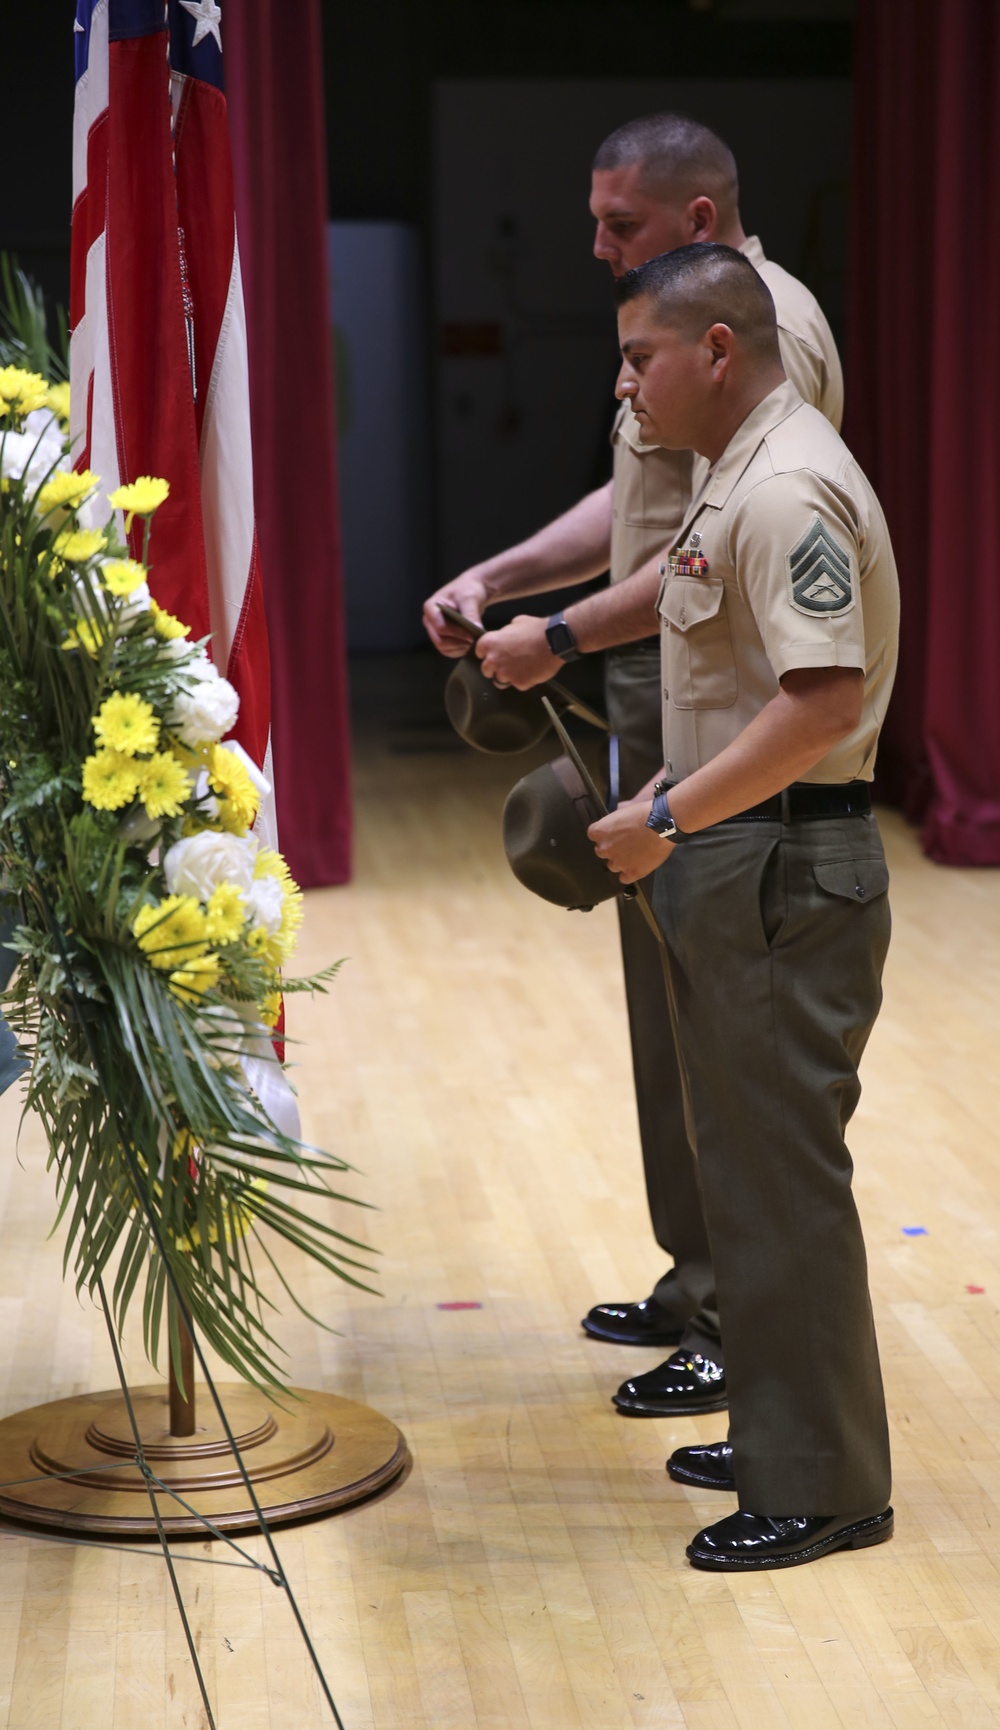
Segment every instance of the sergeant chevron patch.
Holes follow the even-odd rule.
[[[816,516],[806,533],[786,557],[791,604],[805,614],[826,615],[847,612],[854,604],[854,596],[850,555],[833,537],[830,531]]]

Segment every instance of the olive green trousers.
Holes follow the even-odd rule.
[[[679,844],[653,879],[653,903],[665,941],[677,1012],[678,1042],[689,1098],[726,1355],[730,1426],[740,1507],[762,1514],[868,1514],[886,1507],[890,1485],[888,1437],[863,1238],[851,1188],[852,1162],[844,1137],[860,1094],[858,1065],[881,1002],[881,972],[889,940],[888,875],[875,819],[853,817],[784,824],[772,821],[716,826]]]
[[[674,1261],[655,1286],[653,1295],[669,1314],[685,1325],[683,1348],[722,1361],[713,1272],[694,1153],[689,1136],[663,965],[663,952],[634,901],[617,900],[640,1138],[649,1210],[656,1242]],[[662,711],[659,642],[655,641],[608,654],[606,665],[606,697],[610,729],[620,737],[620,797],[628,799],[663,768]]]

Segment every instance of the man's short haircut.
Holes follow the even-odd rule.
[[[699,196],[710,196],[724,221],[734,216],[738,208],[738,181],[735,157],[721,138],[703,124],[681,114],[663,113],[631,120],[609,135],[600,146],[593,161],[593,170],[612,170],[638,163],[643,190],[652,196],[685,202]]]
[[[716,322],[728,326],[742,345],[762,361],[780,361],[775,306],[768,287],[749,260],[738,250],[716,243],[695,243],[660,255],[616,279],[613,290],[617,306],[646,296],[651,300],[657,322],[675,328],[695,340]]]

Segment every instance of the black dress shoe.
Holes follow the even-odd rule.
[[[736,1491],[732,1446],[727,1441],[714,1444],[702,1444],[678,1448],[667,1460],[666,1469],[672,1479],[681,1483],[715,1490]]]
[[[693,1567],[709,1570],[739,1571],[796,1566],[837,1550],[867,1547],[892,1538],[894,1522],[892,1507],[870,1517],[838,1516],[767,1517],[739,1511],[700,1531],[688,1546],[686,1553]]]
[[[583,1319],[581,1325],[590,1336],[612,1343],[639,1346],[675,1345],[683,1334],[684,1322],[673,1317],[659,1305],[653,1296],[639,1302],[595,1305]]]
[[[727,1401],[723,1368],[711,1359],[678,1351],[651,1372],[624,1382],[613,1397],[617,1409],[631,1415],[656,1416],[694,1415],[724,1409]]]

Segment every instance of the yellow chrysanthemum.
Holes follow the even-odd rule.
[[[69,633],[61,646],[64,651],[82,648],[92,657],[96,658],[110,634],[110,627],[102,620],[86,620],[80,619],[73,631]]]
[[[25,415],[38,408],[45,406],[49,387],[46,380],[39,373],[31,373],[14,366],[0,367],[0,415],[11,411],[17,415]]]
[[[62,423],[67,426],[70,419],[70,385],[68,381],[62,381],[49,386],[46,396],[45,406],[51,409]],[[100,478],[94,477],[95,481]]]
[[[55,556],[67,562],[84,562],[92,557],[105,546],[104,532],[96,530],[65,529],[55,537],[52,550]]]
[[[243,895],[237,885],[232,883],[220,883],[213,891],[206,905],[206,932],[211,941],[224,946],[237,940],[243,931],[246,915]]]
[[[199,956],[193,956],[183,967],[170,972],[170,987],[176,996],[187,1002],[194,1002],[217,983],[219,971],[219,956],[213,953],[206,953]]]
[[[143,905],[133,921],[132,929],[142,950],[156,967],[165,969],[186,968],[206,953],[208,945],[205,939],[206,921],[203,909],[195,897],[172,895],[155,904]]]
[[[58,471],[51,475],[40,490],[38,497],[38,508],[42,516],[59,507],[75,510],[99,483],[99,477],[90,471],[86,470],[78,473],[74,471]]]
[[[147,578],[147,568],[138,561],[131,559],[118,559],[104,562],[100,568],[100,575],[104,586],[107,591],[119,598],[127,597]]]
[[[267,992],[260,1005],[260,1017],[266,1026],[272,1027],[276,1025],[280,1015],[282,1003],[282,994],[277,989]]]
[[[94,733],[100,744],[130,756],[153,752],[158,741],[160,724],[150,703],[134,694],[116,693],[105,700],[94,722]]]
[[[259,804],[259,794],[242,763],[235,753],[217,744],[212,751],[209,766],[209,786],[224,802],[219,819],[221,826],[227,829],[243,830],[249,828],[255,818]]]
[[[257,1211],[250,1206],[236,1204],[228,1214],[225,1225],[225,1234],[228,1243],[244,1237],[254,1224]],[[198,1225],[193,1225],[190,1231],[177,1240],[178,1248],[188,1252],[201,1246],[201,1233]],[[245,1193],[249,1195],[255,1192],[261,1195],[268,1189],[267,1178],[253,1177]],[[218,1240],[218,1227],[212,1219],[209,1224],[209,1242],[214,1245]]]
[[[140,766],[139,791],[147,816],[154,819],[179,815],[191,794],[190,782],[184,770],[170,752],[158,752]]]
[[[107,496],[112,507],[126,512],[125,529],[127,534],[131,529],[134,516],[150,517],[169,495],[169,483],[165,480],[147,476],[140,476],[133,482],[119,487]]]
[[[247,947],[251,954],[261,955],[266,952],[268,944],[268,931],[264,925],[256,925],[248,934],[246,940]]]
[[[152,600],[151,609],[155,632],[166,641],[189,636],[191,627],[183,623]]]
[[[138,781],[135,766],[127,757],[114,750],[99,750],[84,761],[82,772],[82,788],[84,799],[94,808],[104,810],[117,810],[130,802],[136,796]]]
[[[268,953],[276,963],[288,959],[295,949],[304,914],[304,902],[301,890],[293,878],[282,855],[271,849],[261,848],[258,852],[254,868],[255,877],[271,876],[281,883],[283,894],[281,925],[270,941]]]

